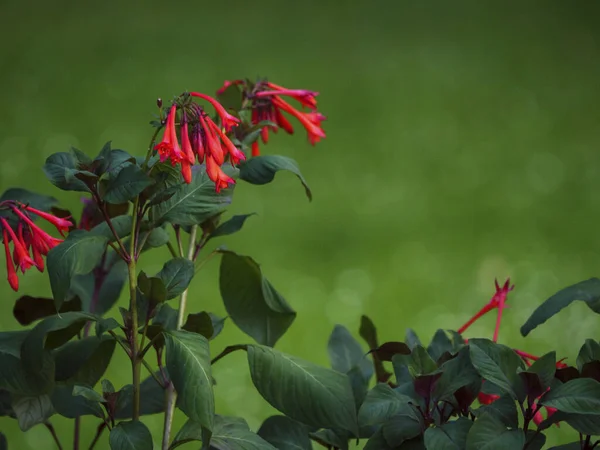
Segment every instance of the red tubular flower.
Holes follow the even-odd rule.
[[[64,232],[69,231],[73,225],[71,221],[66,218],[60,218],[53,215],[36,209],[27,205],[23,207],[25,210],[34,214],[42,218],[50,223],[55,226],[60,233],[64,236]]]
[[[488,405],[500,398],[500,396],[495,394],[488,394],[481,392],[478,395],[478,401],[483,405]]]
[[[194,163],[195,158],[188,132],[188,125],[185,121],[182,126],[181,131],[182,147],[183,153],[188,162],[188,166]],[[182,166],[182,172],[183,170],[183,164]]]
[[[20,268],[23,274],[28,268],[34,265],[34,261],[30,257],[25,247],[24,243],[19,240],[14,231],[7,222],[5,218],[0,218],[0,222],[4,230],[8,233],[10,237],[13,242],[13,250],[14,248],[13,257],[14,263]]]
[[[251,148],[252,156],[255,157],[260,155],[260,151],[258,141],[254,141]]]
[[[211,128],[220,138],[222,142],[225,146],[229,153],[231,162],[233,165],[237,165],[241,161],[246,159],[245,154],[238,149],[231,141],[210,118],[206,117],[206,122]]]
[[[208,116],[199,115],[199,121],[201,126],[204,131],[204,135],[206,139],[206,147],[207,153],[213,157],[216,164],[220,166],[224,163],[224,153],[218,138],[215,134],[213,128],[208,124],[213,122]]]
[[[223,86],[218,90],[217,91],[217,95],[219,95],[223,94],[228,87],[232,85],[237,85],[244,84],[244,81],[240,79],[236,80],[230,81],[229,80],[225,80]]]
[[[222,189],[228,188],[229,184],[233,184],[236,182],[224,173],[220,167],[214,159],[211,154],[206,154],[206,169],[208,176],[215,184],[217,194]]]
[[[181,171],[184,181],[189,184],[192,180],[192,173],[191,168],[192,164],[191,164],[185,160],[181,162]]]
[[[321,138],[325,138],[327,136],[319,124],[327,118],[323,115],[315,112],[307,113],[302,112],[294,108],[289,104],[276,95],[273,99],[273,104],[277,107],[297,118],[307,131],[308,132],[309,142],[313,145],[320,141]]]
[[[18,291],[19,283],[18,276],[13,263],[10,252],[9,245],[9,239],[5,225],[6,221],[2,221],[2,229],[3,241],[5,250],[7,273],[7,279],[11,287],[14,291]]]
[[[175,123],[176,105],[172,105],[167,116],[167,121],[166,126],[164,132],[162,141],[155,146],[155,149],[158,153],[160,157],[160,162],[165,162],[170,156],[173,151],[173,145],[172,141],[173,133],[172,131],[175,127]]]
[[[203,142],[202,129],[200,125],[193,127],[192,134],[192,148],[197,157],[199,163],[203,163],[205,156],[205,151]]]
[[[190,95],[199,98],[203,99],[209,102],[215,109],[220,117],[223,127],[228,133],[235,126],[237,126],[240,122],[240,120],[227,112],[224,108],[218,101],[211,97],[207,95],[201,93],[195,92],[191,92]]]

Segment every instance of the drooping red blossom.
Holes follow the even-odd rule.
[[[237,85],[244,84],[244,80],[238,79],[239,80],[228,81],[230,80],[225,80],[223,86],[218,90],[217,91],[217,95],[219,95],[223,94],[228,87],[232,85]]]
[[[222,189],[226,189],[230,184],[234,184],[236,182],[234,180],[224,173],[220,166],[218,165],[211,154],[206,154],[206,169],[208,176],[215,184],[217,194]]]
[[[174,103],[171,107],[167,116],[166,125],[164,132],[162,141],[154,147],[160,157],[160,161],[165,162],[168,158],[171,162],[174,166],[183,159],[183,152],[182,152],[177,138],[175,122],[177,106]]]
[[[481,391],[478,395],[478,401],[483,405],[488,405],[492,403],[500,398],[500,396],[495,394],[487,394]]]
[[[0,217],[0,228],[2,232],[3,242],[5,250],[8,281],[12,289],[18,291],[19,283],[16,267],[23,273],[34,265],[41,273],[44,269],[44,263],[43,256],[47,255],[50,250],[63,241],[51,236],[36,225],[28,214],[34,214],[56,227],[59,232],[68,231],[73,224],[66,218],[61,218],[15,201],[10,200],[0,203],[0,207],[5,210],[9,210],[13,213],[16,220],[16,231],[5,217]],[[11,258],[10,245],[11,241],[13,250]]]
[[[240,122],[240,120],[227,112],[223,106],[215,99],[207,95],[197,92],[191,92],[190,94],[191,96],[203,99],[209,102],[214,107],[218,114],[221,120],[223,128],[228,132],[235,126],[237,126]]]

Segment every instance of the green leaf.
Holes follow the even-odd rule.
[[[279,415],[275,415],[266,419],[261,426],[257,433],[259,436],[279,450],[312,450],[312,445],[308,434],[308,430],[306,426],[287,417]]]
[[[36,397],[24,397],[13,400],[11,406],[17,418],[19,426],[22,431],[27,431],[37,424],[44,423],[54,412],[53,406],[49,396],[44,394]]]
[[[107,184],[105,192],[103,196],[103,200],[109,203],[118,204],[126,202],[133,199],[138,195],[146,188],[154,182],[141,168],[134,164],[131,164],[124,167],[115,178],[110,179]]]
[[[79,312],[69,312],[59,316],[55,316],[47,318],[37,324],[29,333],[23,342],[21,348],[21,358],[24,365],[29,371],[34,372],[42,370],[44,353],[51,349],[59,347],[67,342],[80,331],[86,321],[90,320],[95,321],[96,317],[90,314]]]
[[[47,268],[54,299],[57,310],[61,307],[66,298],[71,282],[73,275],[89,273],[94,269],[101,259],[106,247],[108,240],[106,237],[96,235],[82,230],[78,230],[70,233],[66,240],[49,251],[47,258]]]
[[[195,271],[193,262],[184,258],[174,258],[164,264],[163,269],[155,276],[162,280],[166,288],[166,296],[167,300],[177,297],[186,290],[194,275]]]
[[[158,227],[153,229],[149,232],[144,232],[140,233],[140,242],[145,240],[143,251],[153,248],[157,248],[167,244],[170,239],[170,235],[163,227]],[[149,233],[148,238],[144,237]]]
[[[522,449],[526,442],[523,430],[519,429],[507,429],[505,425],[499,420],[493,416],[488,414],[483,414],[475,421],[468,434],[467,439],[466,450],[507,450]]]
[[[216,194],[214,184],[208,177],[204,169],[194,171],[191,184],[183,183],[172,197],[161,203],[153,206],[150,210],[151,221],[159,225],[166,222],[177,224],[184,226],[199,224],[223,210],[231,203],[234,184]],[[224,168],[227,174],[232,174],[235,170],[230,166],[225,165]]]
[[[408,328],[406,332],[406,336],[405,339],[406,343],[411,350],[416,346],[418,345],[422,346],[421,342],[415,331],[410,328]]]
[[[53,299],[49,298],[35,297],[26,295],[19,298],[15,303],[13,310],[13,315],[21,325],[29,325],[35,321],[56,314],[56,308]],[[81,311],[81,302],[79,298],[74,298],[74,299],[64,302],[60,309],[60,313],[63,313],[71,311]]]
[[[384,423],[403,411],[407,416],[410,409],[409,402],[414,401],[409,397],[401,394],[394,390],[387,383],[377,383],[367,394],[360,408],[358,415],[359,426],[375,425]]]
[[[121,422],[110,431],[109,442],[111,450],[138,450],[147,449],[149,450],[153,448],[153,443],[151,434],[147,427],[140,421],[131,421],[127,422]]]
[[[435,334],[431,342],[427,348],[427,351],[431,357],[434,361],[438,361],[441,356],[446,352],[452,353],[454,347],[452,342],[446,333],[443,329],[438,329]]]
[[[165,412],[166,408],[165,391],[163,387],[157,383],[153,376],[149,376],[140,383],[140,415],[151,415]],[[132,418],[133,392],[132,385],[127,385],[120,391],[115,414],[115,418],[119,420]],[[155,374],[161,379],[162,375],[159,371]],[[182,400],[178,398],[178,405]]]
[[[521,395],[522,386],[519,378],[517,374],[517,368],[522,368],[522,364],[521,360],[513,350],[503,345],[494,343],[486,339],[470,339],[469,342],[470,355],[473,366],[484,379],[497,386],[504,392],[509,393],[514,399],[518,399]]]
[[[252,258],[227,251],[223,253],[220,268],[220,291],[226,309],[233,322],[244,332],[260,344],[274,346],[279,339],[294,321],[296,313],[279,293],[262,274],[260,267]]]
[[[518,414],[515,400],[510,395],[506,394],[488,405],[484,405],[474,411],[475,415],[480,418],[484,413],[491,415],[502,422],[506,426],[514,428],[518,428]]]
[[[555,386],[541,398],[540,403],[547,407],[552,407],[567,413],[585,414],[600,415],[600,383],[594,379],[588,378],[577,378],[561,385]]]
[[[549,298],[537,308],[521,328],[521,334],[526,337],[533,329],[542,324],[575,301],[579,300],[584,301],[589,308],[596,313],[600,313],[600,279],[596,278],[592,278],[572,285],[561,290]]]
[[[382,425],[382,429],[383,435],[388,444],[395,446],[399,446],[405,442],[410,440],[422,434],[424,427],[423,422],[421,417],[416,415],[414,408],[409,411],[405,411],[393,417],[387,422]]]
[[[240,172],[240,179],[256,185],[263,185],[273,181],[276,173],[281,170],[286,170],[291,172],[297,176],[304,187],[308,199],[312,201],[312,194],[304,178],[301,173],[297,164],[293,159],[284,156],[274,155],[266,155],[252,158],[243,163],[239,166]]]
[[[380,427],[375,434],[368,440],[363,450],[396,450],[400,447],[393,446],[389,445],[383,434],[383,431]]]
[[[577,431],[585,435],[591,435],[600,436],[600,415],[582,414],[568,414],[564,413],[565,420],[569,425]],[[563,413],[557,412],[554,414],[563,414]]]
[[[528,450],[542,450],[543,446],[545,445],[546,439],[545,435],[532,430],[528,430],[526,434],[526,439],[527,443],[526,448]]]
[[[54,351],[56,370],[55,377],[56,381],[86,385],[92,387],[102,378],[112,358],[116,344],[116,341],[110,337],[103,339],[94,336],[68,342]]]
[[[83,181],[76,179],[68,180],[67,175],[70,171],[77,170],[75,158],[71,153],[63,152],[59,152],[51,155],[47,158],[43,168],[44,172],[51,183],[60,189],[68,191],[76,191],[89,192],[89,189]]]
[[[468,348],[462,348],[454,358],[446,362],[441,366],[442,374],[436,385],[434,392],[434,398],[441,400],[448,400],[453,398],[456,391],[462,387],[470,384],[479,381],[480,377],[472,364]]]
[[[347,431],[327,429],[323,429],[318,431],[309,433],[309,435],[312,440],[320,445],[329,449],[344,450],[349,450],[348,442],[351,437]]]
[[[424,432],[424,441],[425,445],[428,450],[463,450],[466,446],[467,436],[471,427],[474,423],[465,417],[461,417],[457,420],[443,424],[441,427],[429,428]]]
[[[247,219],[256,213],[252,213],[250,214],[236,215],[231,218],[225,222],[221,223],[210,235],[210,239],[215,237],[228,235],[233,234],[241,230],[244,224]]]
[[[541,385],[542,393],[553,384],[556,368],[556,352],[553,351],[544,355],[534,362],[527,370],[527,372],[537,375]]]
[[[72,419],[86,415],[92,415],[101,418],[105,415],[100,405],[98,400],[90,400],[84,396],[80,395],[74,395],[74,390],[76,386],[70,385],[58,385],[52,393],[51,400],[55,411],[62,416]],[[99,400],[103,400],[101,396]]]
[[[557,446],[552,447],[548,450],[581,450],[581,443],[579,440],[574,442]]]
[[[96,335],[100,338],[105,332],[119,328],[121,325],[113,318],[100,319],[96,324]]]
[[[373,374],[373,364],[366,356],[364,351],[358,342],[344,326],[340,325],[336,325],[328,341],[328,348],[329,358],[333,369],[343,373],[348,373],[354,367],[358,367],[365,381],[367,383]]]
[[[216,415],[214,421],[214,426],[212,434],[210,437],[210,448],[218,450],[278,450],[255,433],[251,432],[245,420],[237,417],[231,417]],[[189,420],[176,435],[170,449],[173,449],[187,442],[194,441],[208,441],[208,434],[199,424]],[[203,448],[208,448],[204,442]]]
[[[322,428],[340,428],[358,434],[356,411],[353,393],[348,378],[343,374],[277,351],[267,346],[251,345],[247,349],[249,366],[253,383],[263,398],[275,408],[289,417],[306,424]]]
[[[211,313],[208,313],[203,311],[203,312],[193,314],[189,314],[185,323],[182,328],[185,330],[203,335],[206,339],[212,340],[222,331],[225,318],[221,318]]]
[[[131,215],[126,214],[114,217],[111,219],[111,223],[117,235],[122,239],[130,235],[132,227],[132,219]],[[116,240],[112,231],[106,221],[104,221],[90,230],[90,233],[100,236],[103,236],[107,238],[109,242],[115,242]]]
[[[138,276],[138,287],[142,293],[146,297],[149,302],[156,304],[161,303],[165,301],[167,296],[167,290],[164,282],[161,278],[157,277],[149,277],[142,271]]]
[[[97,392],[91,388],[86,386],[77,385],[73,387],[72,396],[80,396],[88,400],[100,403],[104,403],[104,398]]]
[[[577,360],[577,366],[579,371],[582,371],[584,364],[595,361],[600,361],[600,344],[592,339],[587,339],[584,344],[581,348],[578,355]]]
[[[164,333],[166,345],[166,366],[171,379],[181,401],[180,409],[192,420],[199,423],[207,429],[212,431],[215,405],[212,385],[211,366],[208,340],[199,334],[182,331],[172,331]]]
[[[6,436],[1,432],[0,433],[0,450],[8,450],[8,445]]]

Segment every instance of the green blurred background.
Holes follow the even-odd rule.
[[[125,2],[3,1],[0,5],[0,100],[0,190],[17,185],[53,195],[79,215],[79,196],[55,190],[40,171],[46,156],[74,145],[94,155],[106,141],[137,155],[145,151],[156,97],[168,98],[187,89],[213,93],[226,78],[266,76],[282,86],[318,90],[327,138],[312,149],[301,129],[293,139],[280,133],[262,151],[295,157],[312,188],[315,200],[309,204],[294,176],[282,173],[266,188],[240,184],[230,213],[257,212],[240,234],[219,242],[260,262],[266,275],[299,313],[296,321],[277,348],[327,365],[326,342],[334,324],[341,323],[356,333],[361,314],[367,313],[377,322],[382,340],[402,339],[408,325],[427,338],[439,327],[457,328],[493,294],[493,279],[510,276],[515,285],[500,335],[502,342],[538,354],[553,348],[573,362],[585,337],[598,337],[599,319],[580,303],[523,339],[517,330],[537,304],[561,287],[598,274],[598,245],[600,105],[600,4],[595,1],[551,1],[505,2],[387,1]],[[218,413],[242,415],[255,430],[273,410],[253,391],[243,354],[234,354],[214,366]],[[217,284],[218,261],[214,260],[192,281],[190,311],[208,310],[224,315]],[[54,449],[43,426],[22,434],[14,421],[0,417],[0,430],[8,435],[10,449]],[[0,330],[16,329],[12,308],[17,295],[0,282]],[[32,270],[21,279],[23,294],[49,295],[48,278]],[[118,387],[130,381],[129,367],[118,348],[108,375]],[[249,340],[229,323],[224,334],[214,342],[214,351]],[[142,267],[150,272],[159,270],[168,253],[159,249],[143,258]],[[491,337],[494,321],[491,316],[474,325],[468,335]],[[71,447],[72,423],[55,417],[53,421],[67,448]],[[575,435],[565,426],[550,431],[550,444]],[[85,417],[82,443],[86,449],[97,424]],[[159,443],[162,415],[144,418]],[[185,418],[177,415],[176,430]],[[106,436],[98,448],[108,447]]]

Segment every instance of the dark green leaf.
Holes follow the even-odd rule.
[[[382,361],[387,361],[391,362],[395,355],[411,355],[411,349],[405,344],[401,342],[387,342],[376,348],[371,350],[371,353],[373,353]]]
[[[255,433],[251,432],[246,422],[242,418],[216,415],[214,421],[214,426],[212,434],[210,438],[210,448],[218,450],[278,450]],[[194,441],[206,441],[209,434],[199,424],[189,420],[177,434],[171,447],[173,449],[187,442]]]
[[[166,288],[166,298],[171,299],[176,297],[184,292],[187,288],[193,277],[195,271],[193,262],[184,258],[174,258],[164,264],[163,269],[155,276],[162,280]]]
[[[458,420],[446,423],[440,427],[430,428],[427,429],[424,434],[424,441],[425,445],[428,450],[461,450],[465,449],[466,445],[467,436],[471,427],[474,423],[467,418],[461,417]]]
[[[393,417],[387,422],[382,425],[383,435],[388,444],[395,446],[399,446],[405,442],[422,434],[424,427],[422,420],[422,418],[415,413],[414,409],[403,411]]]
[[[122,239],[130,235],[132,226],[132,219],[131,215],[119,215],[111,219],[111,223],[117,235]],[[93,228],[90,232],[93,234],[106,237],[110,242],[115,242],[116,240],[112,231],[106,221],[104,221]]]
[[[296,313],[279,293],[262,274],[260,267],[252,258],[227,251],[223,253],[220,268],[220,291],[227,311],[233,322],[244,332],[261,344],[273,346],[289,327],[295,318]]]
[[[350,437],[348,431],[327,429],[323,429],[318,431],[309,433],[309,435],[312,440],[322,446],[329,448],[333,448],[337,450],[349,450],[349,446],[348,444]]]
[[[105,332],[119,328],[120,324],[113,318],[100,319],[96,324],[96,333],[97,337],[101,337]]]
[[[73,386],[72,396],[80,396],[86,399],[94,402],[103,403],[104,399],[101,394],[100,394],[91,388],[86,386],[78,385]]]
[[[488,405],[484,405],[474,411],[475,415],[478,417],[485,413],[493,416],[508,427],[517,428],[518,426],[518,416],[516,402],[510,395],[506,394]]]
[[[22,431],[26,431],[38,424],[43,423],[54,413],[54,411],[50,397],[46,394],[35,397],[23,397],[14,399],[11,406],[17,418],[19,426]]]
[[[47,318],[40,322],[31,330],[21,346],[21,358],[24,365],[29,371],[34,372],[42,370],[44,351],[59,347],[67,342],[80,331],[87,320],[96,320],[95,316],[81,312],[69,312],[59,316],[55,316]]]
[[[397,450],[399,447],[389,445],[383,434],[382,428],[379,428],[375,434],[369,439],[364,448],[364,450]]]
[[[149,277],[142,271],[138,276],[138,287],[147,299],[149,301],[155,304],[161,303],[165,301],[167,296],[167,290],[164,282],[161,278],[157,277]]]
[[[56,370],[55,377],[56,381],[86,385],[92,387],[99,381],[104,374],[110,362],[115,349],[116,341],[108,337],[103,339],[94,336],[68,342],[54,351]]]
[[[546,437],[542,434],[532,430],[528,430],[526,434],[526,439],[527,443],[526,450],[542,450],[543,447],[546,441]]]
[[[575,301],[579,300],[585,302],[587,306],[595,312],[600,314],[600,279],[596,278],[592,278],[572,285],[561,290],[549,298],[536,309],[527,321],[521,328],[521,335],[526,336],[534,329],[545,322],[550,318]]]
[[[438,329],[435,334],[431,342],[427,348],[427,351],[433,360],[436,361],[446,352],[452,352],[454,347],[452,342],[444,330]]]
[[[246,220],[247,219],[256,213],[252,213],[250,214],[236,215],[231,218],[225,222],[221,223],[210,235],[210,239],[215,237],[233,234],[241,230]]]
[[[242,110],[242,93],[239,86],[233,83],[221,92],[217,94],[217,98],[223,107],[230,110],[237,111]]]
[[[473,366],[484,379],[497,386],[504,392],[509,393],[513,398],[518,399],[521,395],[520,391],[522,387],[520,380],[517,374],[517,368],[522,368],[523,364],[517,354],[511,349],[503,345],[494,343],[486,339],[470,339],[469,342],[470,355]]]
[[[20,324],[25,326],[30,324],[37,320],[56,314],[56,308],[53,299],[38,297],[33,297],[26,295],[19,298],[15,303],[13,310],[13,314],[14,316]],[[60,313],[63,313],[71,311],[81,311],[81,302],[79,298],[74,298],[74,299],[64,302],[60,309]]]
[[[291,418],[312,426],[323,428],[339,428],[358,434],[356,411],[353,393],[348,378],[343,374],[277,351],[267,346],[252,345],[248,347],[248,359],[252,381],[259,392],[272,406]]]
[[[268,418],[264,421],[257,433],[259,436],[279,450],[312,450],[312,445],[308,435],[308,430],[306,426],[287,417],[279,415],[275,415]]]
[[[189,314],[185,323],[182,328],[188,331],[200,334],[210,340],[214,339],[222,330],[225,318],[220,318],[212,313],[208,313],[203,311],[203,312],[193,314]]]
[[[8,450],[8,445],[6,436],[2,433],[0,431],[0,450]]]
[[[411,350],[417,345],[422,345],[420,340],[415,331],[410,328],[408,328],[406,332],[406,343]]]
[[[358,418],[360,426],[383,424],[399,413],[404,412],[407,416],[411,408],[408,403],[414,401],[409,397],[401,394],[394,390],[387,383],[379,383],[368,392],[359,410]]]
[[[581,348],[578,355],[577,360],[577,366],[580,372],[583,368],[584,364],[594,361],[600,361],[600,344],[592,339],[587,339],[584,344]]]
[[[64,152],[59,152],[51,155],[47,158],[43,168],[44,172],[51,183],[60,189],[68,191],[76,191],[89,192],[89,189],[83,181],[77,179],[67,180],[67,174],[73,170],[77,170],[75,159],[72,154]]]
[[[348,373],[354,367],[358,367],[365,381],[368,382],[373,374],[373,365],[370,360],[366,357],[364,351],[359,344],[345,327],[341,325],[336,325],[328,341],[328,350],[330,362],[333,369],[343,373]]]
[[[172,197],[165,201],[152,207],[150,211],[150,216],[153,222],[159,225],[166,222],[178,224],[183,226],[200,224],[205,220],[222,211],[231,203],[234,184],[216,194],[214,184],[208,177],[204,169],[194,171],[192,182],[188,184],[183,183]],[[232,175],[235,170],[230,166],[225,165],[223,170]]]
[[[600,415],[600,383],[594,379],[588,378],[577,378],[561,385],[552,388],[547,394],[543,396],[540,403],[548,407],[552,407],[564,412],[579,414],[591,414]]]
[[[180,407],[185,414],[195,422],[199,423],[207,429],[212,431],[214,414],[214,397],[212,385],[211,367],[208,340],[199,334],[182,331],[171,331],[164,333],[166,344],[166,366],[181,402]]]
[[[140,242],[145,241],[143,251],[151,248],[157,248],[162,246],[168,243],[170,239],[169,233],[162,227],[152,229],[147,237],[148,232],[144,232],[140,233]]]
[[[469,432],[467,438],[466,450],[509,450],[522,449],[526,442],[523,430],[519,429],[507,429],[505,425],[498,419],[492,415],[488,414],[482,414],[474,423]]]
[[[549,450],[581,450],[581,443],[580,441],[576,441],[571,443],[551,447]]]
[[[149,415],[163,413],[166,409],[165,390],[151,375],[140,383],[140,415]],[[117,406],[115,413],[115,418],[120,420],[132,418],[132,412],[133,396],[132,385],[127,385],[119,392],[119,396]],[[160,378],[163,376],[158,372],[155,374]],[[182,400],[178,398],[178,405]]]
[[[434,398],[441,400],[447,400],[453,398],[455,392],[462,387],[478,381],[480,377],[472,364],[468,348],[463,348],[458,352],[457,356],[442,365],[443,373],[436,386],[434,393]]]
[[[49,251],[47,258],[47,268],[56,307],[60,308],[66,299],[66,296],[71,284],[71,278],[77,274],[86,274],[92,271],[101,259],[106,247],[108,240],[106,237],[96,235],[82,230],[78,230],[69,234],[66,240]]]
[[[136,421],[132,421],[128,422],[121,422],[110,431],[109,442],[111,450],[151,450],[153,447],[153,443],[151,434],[147,427],[142,422]]]
[[[565,421],[573,428],[584,435],[591,435],[600,436],[600,415],[582,414],[565,414]],[[559,412],[554,413],[559,415]]]
[[[153,183],[152,179],[136,165],[130,164],[119,171],[117,176],[108,181],[105,192],[103,196],[103,200],[109,203],[118,204],[126,202],[133,199],[145,189]]]
[[[116,391],[113,384],[109,380],[105,379],[101,381],[102,390],[103,394],[111,394],[116,392]]]
[[[293,159],[284,156],[274,155],[266,155],[252,158],[248,160],[240,165],[240,179],[256,185],[263,185],[269,183],[274,179],[276,172],[283,170],[290,171],[298,177],[305,189],[307,197],[312,201],[312,194],[304,178],[301,173],[297,164]]]

